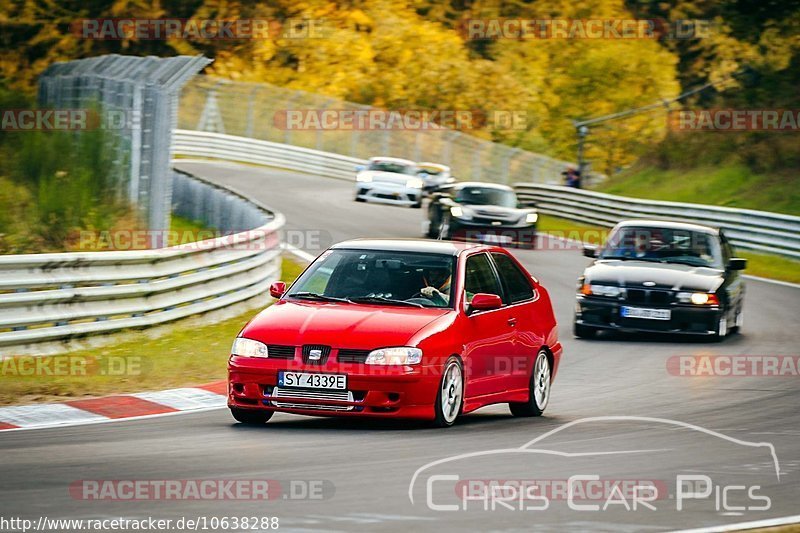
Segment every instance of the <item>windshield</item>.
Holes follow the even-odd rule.
[[[688,264],[686,265],[722,268],[722,254],[718,239],[713,234],[680,229],[626,226],[618,229],[611,234],[599,257],[603,259],[632,259],[646,261]]]
[[[471,205],[493,205],[513,208],[517,206],[517,198],[513,191],[502,189],[486,187],[465,187],[458,191],[454,199],[456,202]]]
[[[444,169],[438,167],[426,166],[421,166],[419,170],[420,173],[425,173],[429,175],[434,176],[438,175],[444,172]]]
[[[379,161],[371,161],[367,170],[413,175],[417,173],[417,167],[410,165],[405,165],[401,163],[389,161]]]
[[[455,258],[449,255],[407,252],[363,250],[328,250],[322,254],[291,287],[287,297],[325,301],[342,301],[359,304],[364,303],[419,307],[451,307],[451,281],[453,277]]]

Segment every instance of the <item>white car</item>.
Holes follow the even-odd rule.
[[[422,203],[424,180],[418,176],[419,168],[415,162],[403,159],[387,157],[372,157],[366,167],[357,167],[355,190],[355,201],[370,201],[420,208]]]

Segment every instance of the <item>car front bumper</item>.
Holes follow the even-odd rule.
[[[455,240],[494,244],[502,246],[511,246],[529,248],[535,248],[537,236],[536,224],[526,225],[494,225],[483,222],[474,222],[461,219],[451,218],[450,225],[450,239]]]
[[[408,206],[418,204],[422,199],[423,193],[422,189],[407,187],[403,184],[399,184],[388,182],[357,182],[355,188],[356,194],[356,198],[367,201]]]
[[[229,359],[228,374],[228,407],[274,411],[323,416],[359,416],[434,419],[434,405],[441,376],[441,368],[434,366],[412,365],[385,366],[330,362],[324,365],[307,365],[297,361],[272,359],[262,359],[233,356]],[[347,375],[347,389],[353,399],[335,400],[323,392],[320,398],[320,389],[292,389],[292,398],[276,395],[279,371],[289,371]]]
[[[719,319],[723,313],[719,306],[705,306],[632,304],[621,301],[579,296],[576,303],[575,318],[576,324],[597,329],[605,329],[622,331],[701,335],[712,335],[716,333]],[[621,307],[625,305],[632,307],[640,307],[660,309],[670,309],[670,320],[661,320],[621,317]]]

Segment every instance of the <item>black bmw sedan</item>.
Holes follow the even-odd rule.
[[[633,220],[621,222],[613,228],[602,249],[586,246],[583,254],[594,259],[578,280],[574,327],[574,334],[582,339],[592,337],[598,330],[612,330],[705,335],[719,340],[742,327],[742,310],[745,287],[740,271],[746,267],[746,260],[734,257],[734,251],[722,230],[699,225],[671,222]]]
[[[426,237],[433,238],[490,243],[502,246],[535,247],[538,214],[535,208],[521,204],[512,188],[504,185],[478,182],[461,182],[441,187],[432,195],[428,210]]]

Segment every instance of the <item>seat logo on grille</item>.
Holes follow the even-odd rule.
[[[321,359],[322,355],[322,350],[318,349],[311,349],[309,352],[308,359],[311,360],[317,361]]]

